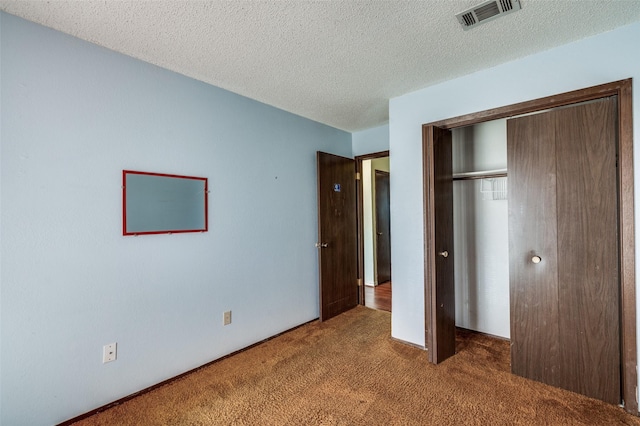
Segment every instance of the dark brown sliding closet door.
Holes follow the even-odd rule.
[[[556,189],[556,165],[554,127],[549,124],[549,117],[544,113],[507,121],[508,141],[509,231],[511,330],[512,373],[555,386],[560,386],[557,374],[559,355],[557,252]],[[544,260],[536,264],[532,260],[534,256],[539,256]]]
[[[561,374],[563,382],[571,383],[571,390],[614,403],[620,403],[619,300],[618,237],[616,167],[616,99],[610,99],[557,111],[556,126],[558,143],[556,149],[558,161],[557,175],[558,223],[558,261],[559,305],[562,313],[559,324],[562,367]],[[570,127],[564,123],[574,123]]]
[[[609,98],[508,121],[509,204],[512,370],[516,374],[613,403],[620,403],[619,293],[616,153],[617,99]]]

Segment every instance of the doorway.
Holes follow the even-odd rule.
[[[391,235],[390,224],[389,153],[387,151],[356,157],[356,165],[359,178],[359,196],[358,211],[360,240],[359,249],[359,257],[360,275],[363,279],[363,285],[361,289],[361,304],[374,309],[391,311],[391,296],[392,292],[391,271]]]
[[[352,159],[317,151],[318,240],[315,245],[318,250],[320,320],[325,321],[360,304],[376,309],[391,311],[391,286],[389,200],[389,151],[381,152],[358,157]],[[379,193],[377,203],[375,194],[376,176],[382,176],[382,180],[378,179]],[[364,285],[366,260],[369,285]]]
[[[319,280],[319,302],[320,320],[325,321],[354,307],[359,303],[357,255],[357,213],[355,207],[357,203],[357,186],[353,159],[322,152],[317,152],[318,239],[315,246],[318,250]]]
[[[437,364],[453,354],[448,341],[455,333],[455,325],[450,324],[456,307],[453,298],[453,278],[444,267],[451,242],[437,235],[452,233],[442,229],[450,225],[443,218],[439,218],[439,204],[450,190],[446,184],[452,179],[442,179],[443,172],[451,174],[451,169],[442,168],[442,163],[451,163],[450,157],[446,159],[446,151],[451,149],[451,133],[447,130],[498,119],[615,96],[618,112],[616,149],[618,157],[615,173],[618,184],[615,190],[618,204],[617,217],[619,232],[616,244],[620,252],[618,289],[620,308],[620,354],[622,399],[627,411],[637,415],[637,403],[635,396],[637,353],[635,333],[636,325],[635,302],[635,266],[633,208],[632,120],[631,107],[631,80],[626,80],[493,110],[450,119],[424,126],[425,184],[425,252],[426,338],[430,360]]]

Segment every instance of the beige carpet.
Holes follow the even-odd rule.
[[[509,343],[473,333],[459,333],[458,355],[437,366],[429,365],[425,351],[390,339],[390,313],[359,307],[324,323],[313,322],[115,407],[81,421],[75,425],[569,425],[640,425],[640,419],[624,412],[621,408],[509,374]]]

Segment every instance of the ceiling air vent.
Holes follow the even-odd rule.
[[[484,23],[496,18],[521,9],[521,5],[519,0],[490,0],[463,12],[457,14],[456,17],[465,31],[482,23]]]

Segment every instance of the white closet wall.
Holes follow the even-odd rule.
[[[508,230],[508,200],[493,200],[490,194],[483,195],[480,189],[491,189],[491,181],[474,180],[456,180],[453,187],[454,203],[454,245],[456,312],[456,326],[508,338],[510,338]],[[453,130],[453,173],[457,173],[501,169],[506,169],[507,163],[506,140],[506,119],[489,122]]]

